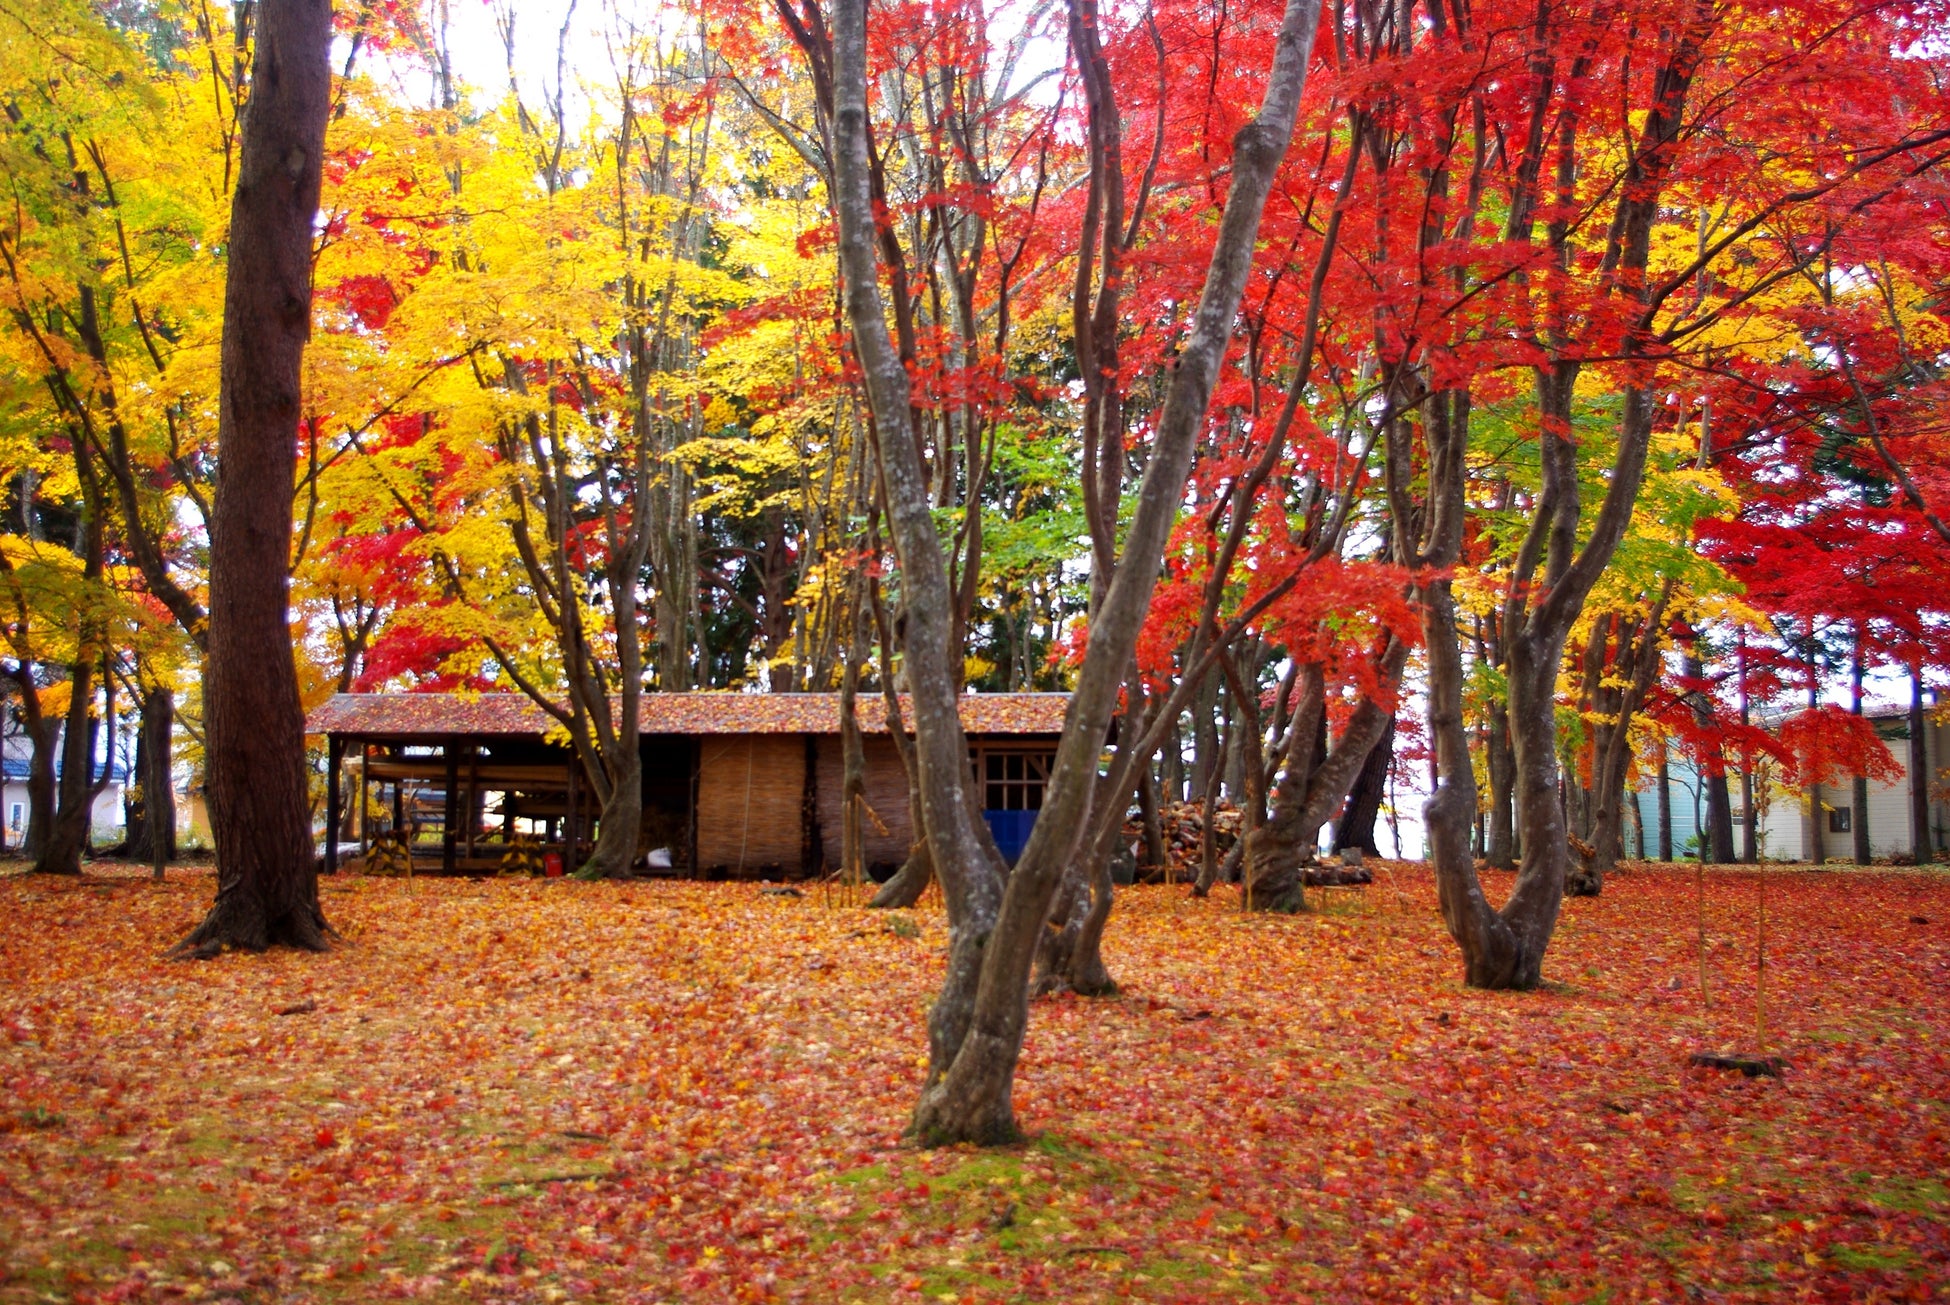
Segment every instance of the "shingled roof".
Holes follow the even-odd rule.
[[[307,720],[307,732],[376,737],[468,735],[540,735],[552,726],[552,718],[523,694],[337,694],[313,710]],[[645,693],[640,701],[642,734],[714,735],[733,734],[837,734],[839,730],[839,694],[721,692]],[[1060,734],[1070,695],[1059,693],[964,694],[958,701],[964,729],[972,735],[1049,735]],[[878,694],[861,693],[856,708],[861,730],[871,733],[886,732],[884,702]],[[911,728],[911,709],[904,695],[903,716]]]

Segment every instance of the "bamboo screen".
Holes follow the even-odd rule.
[[[697,866],[706,872],[722,866],[735,875],[748,874],[773,865],[788,873],[798,873],[802,847],[802,806],[805,775],[803,736],[796,735],[733,735],[702,738],[697,803]]]

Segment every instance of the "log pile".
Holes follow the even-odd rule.
[[[1201,867],[1205,817],[1204,803],[1194,802],[1163,803],[1159,816],[1169,867],[1138,866],[1137,882],[1156,883],[1170,882],[1188,882],[1197,879]],[[1303,882],[1307,888],[1359,887],[1373,882],[1373,871],[1357,864],[1314,864],[1304,867]],[[1216,803],[1213,814],[1215,858],[1222,864],[1243,833],[1243,812],[1232,804]],[[1135,848],[1141,862],[1144,854],[1144,832],[1141,820],[1134,817],[1123,827],[1126,844]]]
[[[1197,879],[1200,870],[1205,823],[1205,808],[1202,802],[1168,802],[1160,805],[1159,818],[1168,863],[1167,867],[1139,866],[1137,877],[1140,883],[1185,882]],[[1215,805],[1213,816],[1214,853],[1222,862],[1241,836],[1243,813],[1231,804],[1221,802]],[[1126,843],[1135,846],[1141,862],[1145,854],[1145,841],[1142,821],[1135,817],[1125,823],[1124,834]]]
[[[1303,883],[1306,888],[1352,887],[1370,885],[1373,881],[1373,870],[1359,866],[1315,864],[1306,867],[1303,871]]]

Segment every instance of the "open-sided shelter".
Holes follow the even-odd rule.
[[[592,844],[599,808],[571,751],[547,713],[522,694],[338,694],[311,712],[307,730],[327,737],[327,869],[336,869],[342,844],[356,842],[362,858],[380,834],[402,833],[417,866],[474,872],[497,868],[515,841],[552,847],[570,864]],[[646,693],[640,712],[645,851],[671,872],[706,877],[811,876],[841,860],[843,767],[838,694]],[[1039,809],[1068,702],[1064,693],[972,694],[960,699],[961,716],[988,820],[1005,855],[1014,859]],[[861,694],[857,706],[865,753],[864,859],[870,867],[903,862],[915,838],[905,773],[878,694]]]

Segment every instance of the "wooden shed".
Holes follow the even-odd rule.
[[[477,872],[499,867],[511,846],[541,844],[573,862],[592,845],[599,811],[568,747],[547,739],[551,718],[523,695],[341,694],[312,711],[308,731],[326,736],[328,765],[327,866],[334,869],[342,851],[363,857],[381,834],[406,846],[416,868]],[[668,873],[737,878],[812,876],[838,864],[842,842],[839,695],[700,692],[644,695],[641,714],[646,855],[669,861]],[[959,700],[974,771],[999,844],[1013,859],[1039,809],[1068,701],[1064,694],[986,694]],[[857,708],[866,757],[865,859],[869,867],[890,868],[904,860],[914,839],[905,774],[878,695],[862,695]]]

